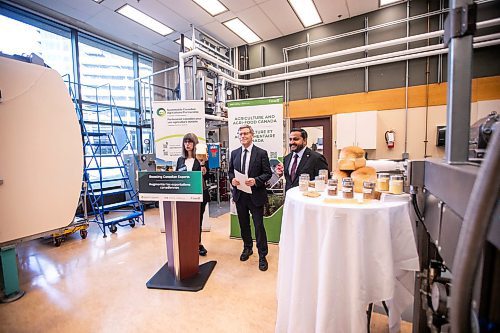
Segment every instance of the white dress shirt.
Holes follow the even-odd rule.
[[[185,161],[185,163],[187,171],[192,171],[194,164],[194,158],[186,158]]]
[[[292,167],[294,163],[295,154],[296,155],[298,155],[297,162],[297,169],[300,162],[305,151],[305,146],[302,150],[297,153],[294,153],[292,154],[290,164],[288,169],[289,175],[291,175]]]
[[[248,173],[250,158],[253,146],[253,142],[248,148],[246,148],[242,146],[241,149],[242,149],[241,154],[241,158],[240,163],[243,170],[243,158],[245,149],[247,149],[248,150],[246,158],[245,169],[245,175],[249,176],[248,175]]]

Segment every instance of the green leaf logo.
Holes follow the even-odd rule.
[[[166,114],[166,110],[164,108],[161,108],[157,109],[157,115],[161,117],[165,116]]]

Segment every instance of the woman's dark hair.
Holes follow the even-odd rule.
[[[193,148],[193,158],[195,157],[196,151],[196,146],[199,142],[197,136],[193,133],[188,133],[183,137],[182,144],[182,157],[187,158],[189,157],[187,150],[185,148],[184,143],[185,141],[189,141],[193,142],[194,147]]]
[[[290,134],[292,132],[299,132],[301,133],[301,137],[305,140],[307,140],[308,135],[306,131],[304,129],[300,128],[293,128],[290,130]]]

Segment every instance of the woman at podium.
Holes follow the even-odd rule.
[[[204,212],[207,204],[210,200],[208,189],[206,185],[206,177],[208,176],[207,169],[207,149],[205,144],[203,150],[202,144],[200,144],[196,135],[192,133],[187,133],[183,138],[183,143],[182,154],[178,159],[176,169],[178,171],[202,171],[203,179],[203,199],[200,210],[200,223],[199,246],[199,255],[206,257],[207,251],[201,242],[201,232]],[[197,145],[199,152],[196,151]]]

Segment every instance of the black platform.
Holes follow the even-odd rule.
[[[167,262],[146,284],[147,288],[152,289],[178,290],[181,291],[193,291],[193,292],[202,290],[217,262],[218,261],[209,261],[199,266],[199,273],[195,276],[191,278],[182,280],[176,280],[175,276],[168,267]]]

